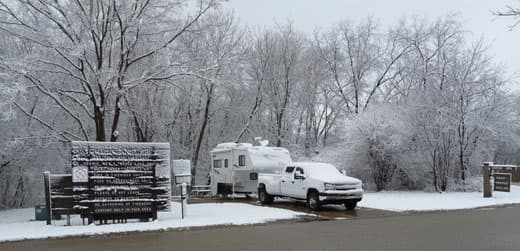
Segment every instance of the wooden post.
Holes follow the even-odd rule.
[[[158,219],[158,204],[157,191],[152,191],[152,197],[153,201],[151,202],[152,204],[152,220],[154,221]],[[152,170],[153,182],[153,187],[156,187],[157,185],[157,176],[156,169],[158,164],[155,162],[154,161],[154,166]],[[157,160],[157,156],[156,153],[155,148],[153,145],[151,151],[151,157],[149,157],[153,160]]]
[[[46,171],[44,173],[44,181],[45,191],[44,189],[45,195],[45,201],[46,219],[46,223],[47,225],[51,225],[52,223],[52,204],[51,197],[50,178],[50,172]]]
[[[482,168],[483,178],[483,197],[486,198],[492,197],[492,192],[490,179],[490,175],[491,171],[490,162],[485,162]]]
[[[94,221],[94,211],[95,203],[91,203],[88,208],[88,213],[87,211],[88,219],[88,225],[95,224]],[[88,185],[87,185],[89,193],[88,194],[88,200],[94,200],[93,189],[95,187],[94,180],[91,179],[89,174],[88,179]],[[90,160],[86,162],[88,171],[89,173],[91,170],[91,165],[90,161],[92,158],[92,152],[89,144],[87,147],[87,159]]]

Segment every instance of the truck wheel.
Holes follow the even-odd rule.
[[[310,209],[314,211],[318,211],[320,209],[321,205],[321,203],[319,199],[319,195],[318,192],[314,191],[310,191],[307,196],[307,205],[309,208]]]
[[[274,196],[270,195],[266,192],[265,188],[262,187],[258,189],[258,197],[261,204],[272,204],[274,200]]]
[[[346,210],[352,210],[356,208],[357,204],[357,202],[355,201],[348,201],[344,203]]]

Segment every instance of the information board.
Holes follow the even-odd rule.
[[[173,173],[175,177],[175,184],[179,185],[183,183],[185,183],[189,186],[191,183],[191,177],[192,179],[191,170],[191,161],[189,160],[180,159],[178,160],[173,160]]]
[[[494,191],[510,192],[511,180],[511,174],[509,173],[496,173],[493,175],[494,179]]]
[[[170,148],[168,143],[138,143],[116,142],[92,142],[72,141],[72,182],[74,202],[73,208],[79,210],[82,218],[89,218],[89,223],[95,220],[125,220],[129,218],[157,218],[157,211],[169,210],[171,194],[170,189],[171,185],[170,176],[171,171],[170,164]]]

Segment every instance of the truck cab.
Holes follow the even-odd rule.
[[[344,204],[348,210],[354,209],[363,196],[362,182],[358,179],[344,175],[338,171],[336,167],[328,163],[308,162],[292,162],[285,166],[279,174],[260,174],[258,182],[258,193],[259,199],[262,204],[267,204],[272,203],[275,197],[287,197],[302,200],[306,200],[310,209],[317,210],[324,204]]]

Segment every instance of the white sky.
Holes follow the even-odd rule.
[[[507,18],[497,18],[490,13],[491,10],[503,10],[508,5],[520,7],[520,0],[320,0],[231,0],[223,6],[227,9],[232,10],[241,21],[251,27],[271,27],[277,23],[284,23],[291,20],[298,29],[304,32],[311,33],[317,28],[325,29],[342,20],[360,21],[371,15],[379,20],[381,24],[393,24],[400,18],[406,16],[416,16],[425,17],[433,20],[440,16],[454,13],[459,14],[467,30],[471,32],[470,39],[478,39],[482,36],[490,47],[490,53],[495,56],[496,62],[504,66],[510,77],[520,75],[520,26],[513,30],[508,29],[514,20]],[[520,90],[520,82],[516,81],[510,88],[516,90]]]

